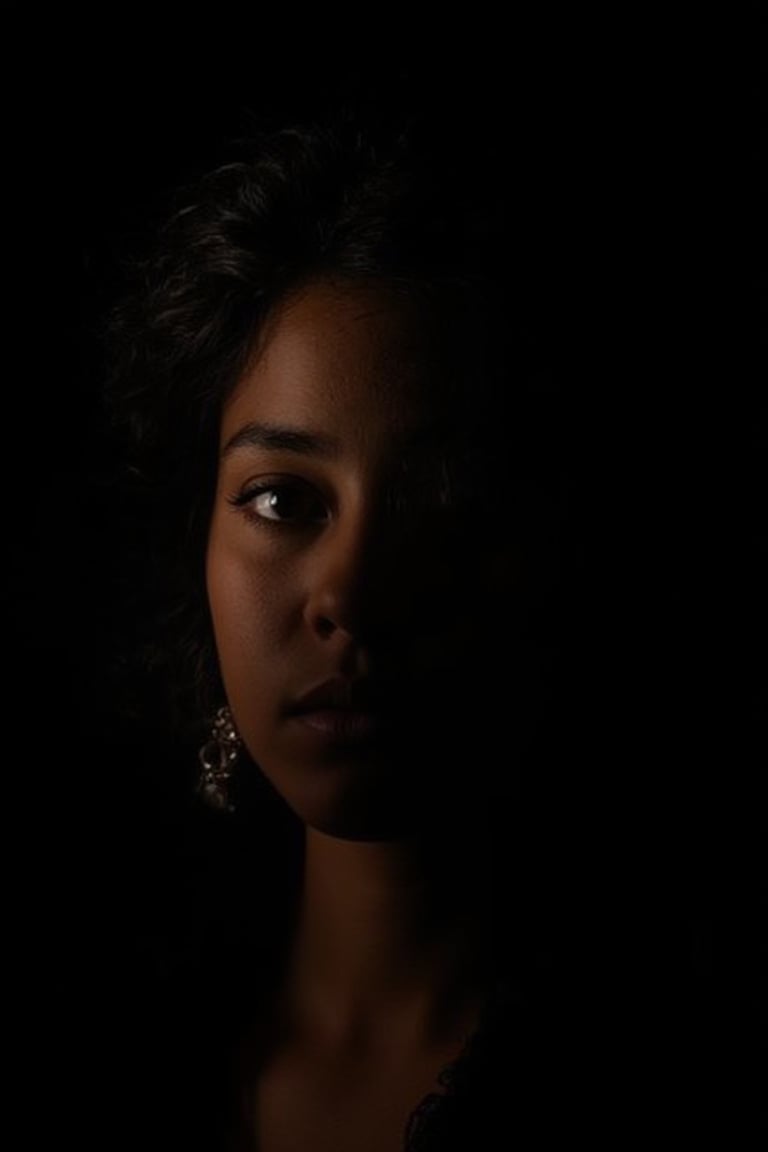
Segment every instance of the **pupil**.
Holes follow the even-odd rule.
[[[295,512],[295,495],[293,501],[291,497],[293,494],[277,491],[271,493],[269,500],[269,505],[272,510],[280,516],[287,517]]]

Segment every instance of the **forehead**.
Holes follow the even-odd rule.
[[[424,307],[411,298],[382,286],[344,285],[321,282],[307,286],[278,305],[264,323],[249,363],[227,402],[223,416],[223,434],[231,433],[238,421],[259,419],[269,422],[321,426],[324,431],[338,434],[402,430],[439,415],[444,391],[437,344]]]

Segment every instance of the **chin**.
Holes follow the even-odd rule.
[[[424,818],[425,806],[419,803],[412,789],[395,788],[391,778],[374,780],[365,774],[355,774],[352,778],[345,772],[325,772],[309,780],[291,781],[291,787],[279,788],[283,799],[298,819],[306,826],[331,837],[353,841],[381,841],[402,839],[412,835]]]
[[[411,836],[414,830],[412,823],[401,818],[391,819],[383,818],[380,813],[375,814],[346,811],[342,813],[311,814],[303,820],[305,826],[332,838],[356,842],[391,842],[405,839]]]

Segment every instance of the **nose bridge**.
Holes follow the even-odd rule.
[[[307,606],[313,627],[325,632],[340,629],[353,635],[366,628],[383,607],[379,602],[387,575],[385,568],[388,549],[383,537],[387,533],[382,518],[370,499],[360,498],[353,507],[348,507],[329,524],[318,543]]]

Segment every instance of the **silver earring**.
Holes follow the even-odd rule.
[[[201,770],[198,781],[197,791],[207,804],[220,811],[233,812],[234,808],[229,795],[229,787],[235,765],[242,743],[228,706],[222,706],[218,711],[214,720],[210,738],[199,751]]]

